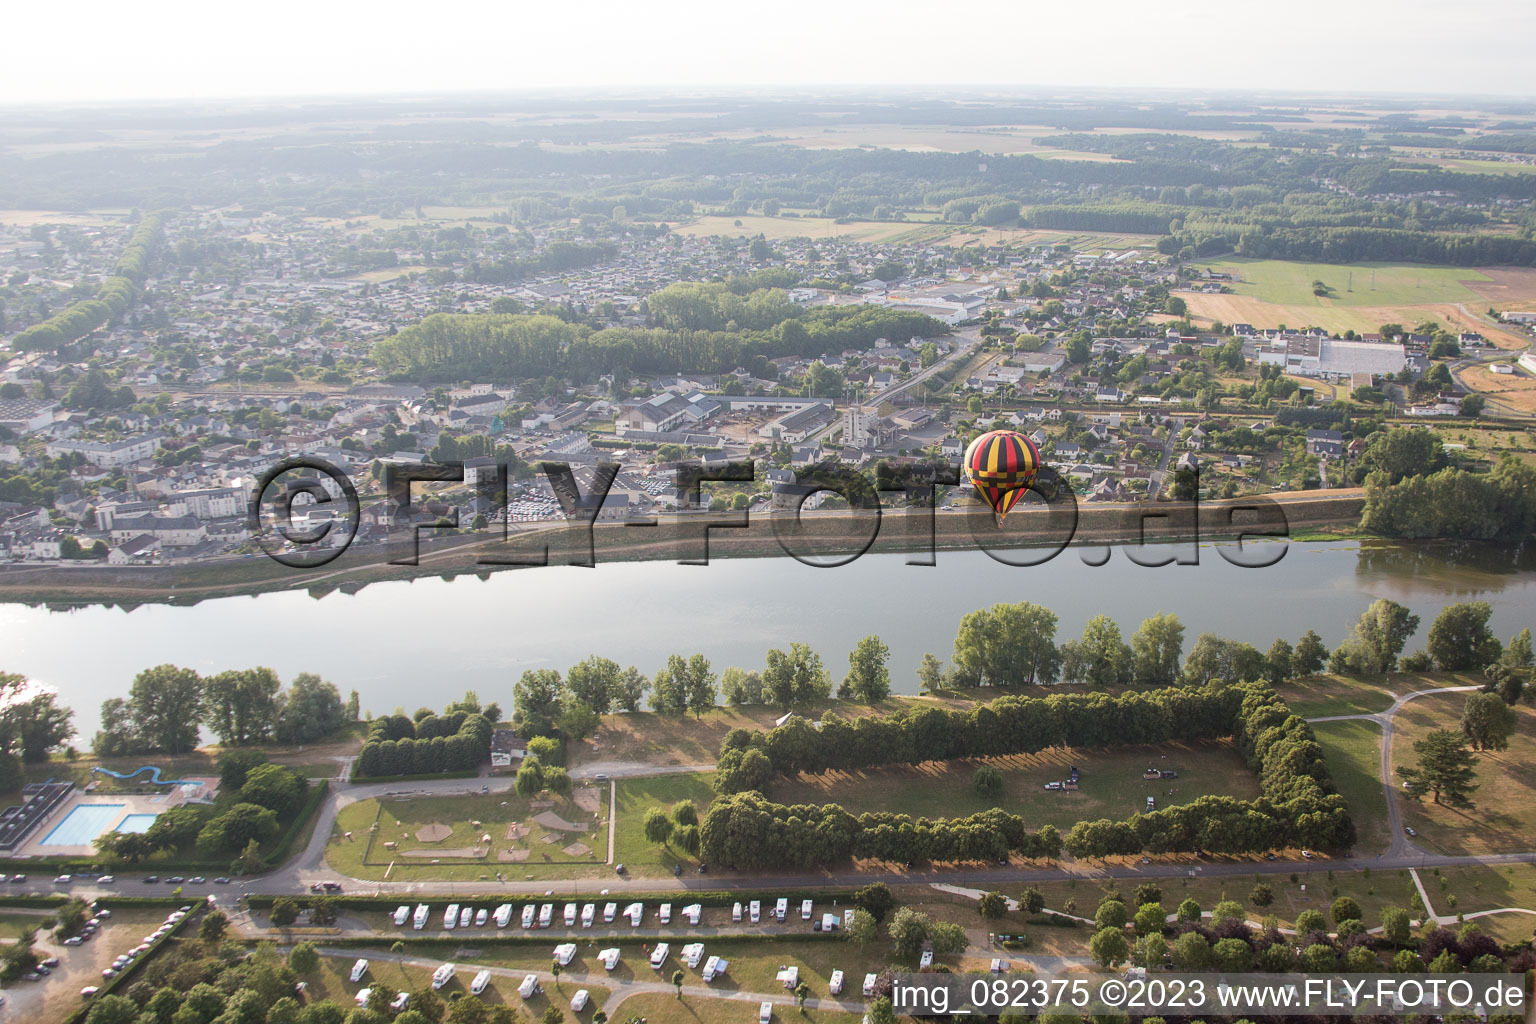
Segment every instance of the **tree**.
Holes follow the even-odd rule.
[[[1392,671],[1406,642],[1416,631],[1420,621],[1418,616],[1402,605],[1387,599],[1378,599],[1364,612],[1344,646],[1347,667],[1353,672],[1363,675],[1377,675]]]
[[[283,744],[301,744],[313,742],[336,733],[347,723],[355,721],[356,706],[343,705],[338,688],[314,673],[302,672],[294,677],[287,690],[278,694],[276,701],[276,719],[273,729],[273,738]]]
[[[614,698],[619,708],[627,712],[633,713],[639,711],[644,702],[645,694],[650,689],[650,681],[633,666],[629,666],[620,676]]]
[[[1531,633],[1529,628],[1523,628],[1517,635],[1510,640],[1501,657],[1501,663],[1512,669],[1529,669],[1533,664],[1533,650]]]
[[[1036,887],[1032,886],[1024,891],[1019,900],[1022,909],[1031,915],[1038,915],[1044,910],[1046,903],[1045,895]]]
[[[557,1005],[551,1005],[546,1008],[540,1019],[542,1024],[564,1024],[565,1019],[565,1015],[561,1008]]]
[[[531,760],[525,760],[515,776],[514,783],[514,789],[518,796],[527,799],[537,795],[544,787],[544,775],[539,762]]]
[[[819,657],[804,643],[792,643],[788,652],[772,649],[767,652],[766,660],[767,664],[762,676],[764,692],[770,702],[784,710],[828,698],[831,693],[831,683]]]
[[[755,671],[749,671],[733,666],[726,669],[721,675],[720,686],[721,695],[729,706],[756,705],[763,703],[763,690],[761,674]]]
[[[251,770],[239,792],[240,801],[268,808],[284,818],[296,812],[302,802],[307,783],[297,770],[275,764],[264,764]]]
[[[1128,919],[1128,911],[1123,901],[1116,899],[1105,899],[1097,908],[1094,921],[1097,928],[1102,929],[1123,929]]]
[[[726,750],[720,757],[716,767],[714,783],[715,791],[723,795],[752,790],[760,791],[766,788],[774,773],[770,760],[761,749],[754,748]]]
[[[125,996],[114,994],[108,994],[97,998],[92,1005],[89,1014],[85,1017],[86,1024],[132,1024],[139,1015],[139,1007],[130,999]]]
[[[988,919],[995,919],[1004,916],[1007,910],[1007,899],[1002,893],[993,891],[983,894],[979,899],[977,905],[978,914],[982,917]]]
[[[1274,893],[1272,887],[1265,883],[1260,882],[1255,884],[1250,893],[1249,901],[1255,906],[1262,908],[1270,906],[1274,900]]]
[[[1383,938],[1394,945],[1404,947],[1411,939],[1411,921],[1408,911],[1400,907],[1388,906],[1381,910],[1381,921]]]
[[[854,912],[852,920],[845,928],[844,935],[848,941],[856,943],[862,947],[877,937],[876,922],[874,917],[869,911],[859,907]]]
[[[1133,679],[1138,685],[1152,687],[1170,686],[1178,681],[1184,631],[1182,624],[1176,615],[1169,613],[1158,613],[1144,620],[1133,635],[1131,641]]]
[[[855,697],[863,702],[872,704],[887,698],[890,692],[890,681],[888,667],[889,649],[875,634],[861,639],[849,656],[849,671],[838,690],[838,697]]]
[[[199,940],[210,946],[216,946],[223,938],[228,926],[228,918],[222,910],[214,910],[207,914],[200,923],[198,933]]]
[[[1237,973],[1246,971],[1252,968],[1252,951],[1248,943],[1241,938],[1220,938],[1212,948],[1212,960],[1215,967],[1222,972]]]
[[[550,791],[559,795],[569,797],[572,790],[572,781],[567,770],[560,766],[553,766],[544,770],[544,787]]]
[[[895,898],[889,887],[884,882],[873,882],[855,891],[853,898],[855,905],[869,912],[876,922],[882,921],[895,905]]]
[[[1056,682],[1062,666],[1061,653],[1055,642],[1058,617],[1048,609],[1028,602],[994,604],[989,608],[969,613],[962,618],[954,644],[952,663],[955,680],[962,685],[1012,685]]]
[[[1166,922],[1166,913],[1162,904],[1155,902],[1150,902],[1137,907],[1133,921],[1135,931],[1140,936],[1162,931]]]
[[[61,745],[73,735],[73,710],[59,704],[57,690],[17,674],[0,672],[0,750],[18,755],[27,763],[37,763],[47,760],[50,750]]]
[[[671,837],[674,825],[671,818],[660,807],[654,807],[647,811],[643,821],[643,832],[647,841],[659,845],[666,846]]]
[[[1114,969],[1129,958],[1130,948],[1123,929],[1105,928],[1095,933],[1090,941],[1090,955],[1103,968]]]
[[[1318,674],[1327,665],[1328,652],[1320,637],[1313,630],[1308,630],[1298,642],[1292,653],[1291,676],[1302,677]]]
[[[942,687],[944,680],[944,670],[943,665],[931,652],[925,652],[916,671],[920,684],[921,691],[931,693],[936,692]]]
[[[903,906],[896,910],[888,927],[888,935],[894,946],[894,953],[898,959],[915,959],[929,939],[929,932],[932,922],[929,916],[910,907]]]
[[[203,707],[207,724],[224,746],[247,746],[270,739],[277,708],[277,695],[282,685],[275,672],[268,668],[258,667],[245,670],[228,670],[203,679]]]
[[[1001,795],[1003,788],[1003,779],[997,769],[989,765],[981,765],[973,773],[972,788],[976,795],[986,800],[994,801]]]
[[[132,685],[128,705],[136,734],[142,737],[152,749],[173,754],[185,753],[195,748],[202,719],[203,688],[201,679],[194,670],[163,664],[138,673]]]
[[[1418,757],[1417,767],[1398,767],[1397,774],[1404,779],[1406,792],[1416,801],[1427,794],[1432,794],[1434,802],[1458,808],[1475,807],[1469,796],[1476,788],[1475,757],[1467,747],[1464,737],[1448,730],[1436,730],[1414,743],[1414,750]]]
[[[288,960],[288,965],[295,973],[306,976],[315,973],[319,968],[320,964],[318,952],[314,943],[306,941],[296,944],[289,953]]]
[[[894,1011],[892,1002],[888,997],[880,996],[869,1004],[867,1015],[869,1024],[898,1024],[898,1019]]]
[[[1270,685],[1278,687],[1291,676],[1293,660],[1293,650],[1290,644],[1282,638],[1277,638],[1266,655],[1265,678]]]
[[[514,720],[523,736],[529,737],[551,733],[563,707],[563,683],[559,673],[551,669],[531,669],[524,672],[513,688]]]
[[[1199,971],[1207,969],[1212,961],[1210,944],[1206,937],[1197,931],[1190,931],[1179,936],[1173,944],[1172,955],[1175,966],[1184,971]]]
[[[593,735],[601,725],[601,719],[597,712],[582,700],[572,699],[567,702],[558,720],[558,725],[561,736],[568,741],[579,742]]]
[[[1453,672],[1480,669],[1497,661],[1502,652],[1501,646],[1487,626],[1492,610],[1488,602],[1480,601],[1448,605],[1436,618],[1428,631],[1426,649],[1441,670]]]
[[[1192,898],[1185,898],[1176,909],[1176,916],[1178,921],[1187,923],[1198,922],[1202,915],[1202,909],[1199,903]]]
[[[279,927],[286,927],[293,924],[297,920],[299,908],[295,900],[287,897],[281,897],[274,901],[270,914],[270,918],[273,925]]]
[[[250,772],[254,769],[269,762],[268,754],[258,750],[229,750],[221,753],[218,762],[221,790],[228,792],[237,792],[243,787]]]
[[[250,803],[236,803],[227,811],[209,821],[198,833],[197,842],[199,847],[211,853],[232,851],[241,849],[250,841],[264,842],[276,835],[279,828],[277,816],[272,810]]]
[[[676,998],[681,999],[681,988],[686,978],[685,973],[680,969],[674,971],[671,981],[676,991]]]
[[[1063,656],[1063,673],[1070,679],[1080,679],[1090,685],[1102,688],[1121,684],[1129,680],[1132,654],[1130,647],[1123,642],[1118,625],[1106,615],[1100,614],[1088,620],[1081,637],[1072,648],[1076,656],[1076,672],[1069,669],[1069,657]]]
[[[1462,732],[1474,750],[1507,750],[1509,738],[1515,728],[1517,720],[1516,714],[1497,693],[1475,692],[1467,696],[1460,724]]]
[[[562,766],[566,763],[565,746],[561,739],[549,736],[536,736],[528,741],[527,747],[530,758],[543,766]]]
[[[1346,895],[1341,895],[1332,902],[1330,909],[1331,916],[1336,925],[1347,920],[1359,920],[1362,916],[1362,911],[1357,901]]]

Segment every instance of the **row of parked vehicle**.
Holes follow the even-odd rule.
[[[456,903],[446,906],[441,917],[441,925],[444,930],[484,927],[492,923],[501,930],[510,926],[515,910],[513,904],[505,903],[492,910],[488,907],[475,907]],[[519,919],[522,929],[551,928],[556,920],[556,905],[552,903],[529,903],[522,906]],[[561,908],[559,918],[565,927],[593,928],[599,917],[598,903],[583,904],[567,903]],[[644,918],[644,903],[634,902],[624,907],[621,914],[618,902],[606,902],[601,908],[601,919],[604,924],[612,923],[622,916],[627,919],[632,927],[639,927]],[[430,920],[431,910],[428,904],[419,904],[413,909],[408,905],[399,905],[391,916],[395,927],[403,927],[409,919],[413,930],[423,930]],[[702,904],[690,904],[681,907],[678,914],[690,925],[699,925],[702,913]],[[673,918],[673,903],[659,904],[657,912],[661,925],[671,924]]]
[[[800,916],[803,921],[811,921],[813,932],[831,932],[851,924],[854,910],[846,908],[840,918],[837,913],[825,912],[818,918],[815,913],[813,899],[804,899],[800,906]],[[753,924],[761,923],[763,915],[763,903],[759,900],[752,900],[745,904],[738,902],[734,904],[732,911],[732,922],[741,922],[745,919]],[[771,916],[779,923],[785,923],[789,913],[789,902],[787,898],[778,898],[770,912]]]

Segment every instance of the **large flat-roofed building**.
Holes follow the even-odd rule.
[[[1285,336],[1258,352],[1259,362],[1282,366],[1286,372],[1300,375],[1337,378],[1352,377],[1356,374],[1382,375],[1399,372],[1408,364],[1404,345],[1392,343],[1336,340],[1309,335]]]

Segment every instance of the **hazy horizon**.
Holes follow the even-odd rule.
[[[1077,11],[984,1],[964,8],[964,17],[940,18],[931,5],[906,2],[822,4],[788,0],[770,12],[744,14],[697,0],[630,6],[602,3],[573,30],[565,8],[469,4],[429,11],[392,0],[360,10],[276,1],[255,17],[246,11],[164,0],[150,10],[88,3],[81,8],[26,6],[11,12],[12,40],[23,41],[0,67],[0,105],[98,104],[515,93],[842,90],[1108,90],[1536,98],[1525,51],[1536,34],[1536,5],[1503,0],[1453,12],[1421,0],[1340,5],[1308,0],[1284,8],[1214,8],[1188,2],[1148,8],[1123,0],[1095,6],[1087,35]],[[71,53],[67,71],[57,65],[61,46]]]

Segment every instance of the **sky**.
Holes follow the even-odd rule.
[[[575,3],[280,0],[251,4],[198,0],[78,1],[12,0],[5,17],[6,46],[0,56],[0,106],[135,100],[503,91],[676,89],[958,85],[1250,90],[1327,93],[1483,94],[1536,97],[1530,50],[1536,38],[1536,3],[1525,0],[1448,4],[1441,0],[1247,0],[1226,4],[1181,0],[972,0],[960,5],[902,0],[786,0],[750,5],[719,0],[585,0]]]

